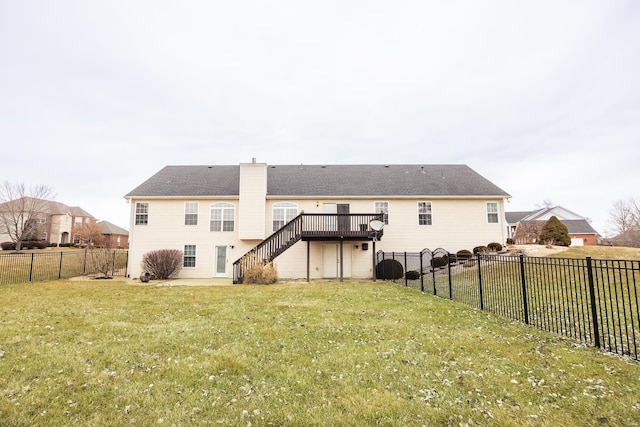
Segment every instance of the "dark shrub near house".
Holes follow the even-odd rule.
[[[503,248],[502,244],[501,244],[497,242],[492,242],[487,245],[488,250],[494,252],[498,252],[502,250]]]
[[[420,272],[416,270],[410,270],[412,271],[407,271],[405,277],[408,280],[416,280],[420,279]]]
[[[473,253],[476,254],[481,253],[486,253],[488,250],[489,249],[485,246],[477,246],[473,248]]]
[[[431,262],[432,267],[435,268],[443,267],[447,265],[449,261],[449,259],[447,255],[439,257],[434,257]]]
[[[464,249],[463,250],[459,250],[456,254],[456,256],[459,261],[463,261],[471,258],[472,256],[472,252],[468,250]]]
[[[399,261],[391,259],[385,259],[378,263],[376,267],[376,278],[388,280],[394,280],[402,278],[404,274],[403,266]]]
[[[0,248],[1,246],[2,250],[15,250],[16,248],[16,244],[13,242],[3,242],[1,243],[0,244]]]

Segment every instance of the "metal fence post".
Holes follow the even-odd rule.
[[[482,277],[480,261],[481,257],[479,252],[477,253],[476,254],[476,258],[478,266],[478,273],[479,289],[480,309],[484,310],[483,292],[482,285]]]
[[[424,280],[423,259],[424,251],[423,249],[420,253],[420,280],[421,292],[424,292]]]
[[[63,258],[63,253],[61,250],[60,255],[59,271],[59,275],[58,279],[62,278],[61,277],[61,274]]]
[[[431,269],[432,275],[433,291],[433,295],[437,295],[436,285],[435,266],[434,253],[435,252],[431,251]]]
[[[87,253],[87,249],[85,249],[84,258],[83,269],[83,273],[81,274],[85,275],[86,273],[86,269]]]
[[[29,277],[29,281],[32,281],[33,270],[34,260],[34,254],[32,251],[31,258],[30,270]]]
[[[524,314],[524,320],[525,324],[529,325],[529,320],[528,303],[527,296],[526,281],[524,263],[524,258],[523,254],[519,254],[519,260],[521,277],[522,291],[523,304]]]
[[[449,252],[447,257],[448,263],[448,276],[449,292],[449,296],[451,300],[453,300],[452,289],[452,282],[451,263],[451,255]]]
[[[405,283],[405,287],[408,287],[407,271],[407,253],[405,250],[404,255],[404,271]]]
[[[593,274],[592,267],[592,261],[591,257],[586,257],[588,279],[588,283],[590,295],[591,310],[593,325],[593,330],[594,344],[596,348],[600,348],[600,341],[598,320],[597,313],[595,291],[595,287]]]

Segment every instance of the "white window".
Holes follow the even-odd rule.
[[[293,203],[287,202],[281,202],[273,205],[273,231],[276,231],[283,227],[284,225],[293,219],[298,215],[298,205]]]
[[[198,225],[198,210],[199,204],[196,202],[185,202],[185,206],[184,225]]]
[[[183,251],[184,257],[183,266],[186,267],[196,267],[196,245],[185,245],[184,248],[184,253]]]
[[[486,204],[487,210],[487,219],[488,223],[499,223],[498,208],[498,203],[494,202],[489,202]]]
[[[419,225],[432,225],[432,209],[431,202],[418,202],[418,221]]]
[[[235,207],[232,203],[219,202],[211,205],[210,218],[210,231],[222,231],[226,232],[230,231],[234,231],[235,211]]]
[[[75,219],[75,225],[76,227],[80,227],[82,225],[83,219],[82,217],[77,217],[73,218]]]
[[[48,235],[46,231],[42,233],[42,240],[45,240],[46,241],[48,237]]]
[[[135,225],[148,225],[149,203],[144,203],[138,202],[136,203],[135,220]]]
[[[383,201],[375,201],[374,204],[374,212],[377,213],[382,213],[383,215],[383,220],[384,224],[388,224],[389,222],[389,202]]]

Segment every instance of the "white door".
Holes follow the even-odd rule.
[[[331,243],[327,243],[323,244],[323,278],[340,278],[340,244],[335,242]],[[347,278],[351,277],[351,244],[343,244],[343,277]]]
[[[227,255],[227,246],[215,246],[214,258],[214,277],[228,277],[227,272],[227,262],[228,264]]]

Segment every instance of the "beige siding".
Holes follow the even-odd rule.
[[[351,200],[337,199],[268,199],[263,205],[261,218],[253,220],[248,225],[263,237],[272,234],[273,204],[279,202],[297,203],[299,212],[310,213],[323,213],[323,203],[350,203],[350,213],[374,213],[374,201],[389,201],[389,224],[384,227],[384,236],[376,245],[376,250],[391,251],[410,251],[417,252],[425,248],[434,249],[441,247],[452,252],[494,242],[505,243],[504,207],[502,199],[438,199],[422,198],[412,199],[376,198]],[[183,268],[179,277],[192,278],[214,277],[214,250],[216,246],[228,246],[227,275],[232,278],[232,263],[265,238],[241,239],[240,208],[241,202],[237,199],[131,200],[130,250],[129,269],[132,278],[141,274],[140,264],[144,253],[158,249],[184,249],[184,245],[196,245],[196,268]],[[281,278],[286,279],[307,278],[307,242],[300,241],[274,261]],[[209,232],[209,211],[211,204],[220,201],[231,203],[236,207],[236,222],[234,232]],[[362,250],[362,242],[343,242],[350,247],[351,278],[372,278],[373,243],[368,241],[368,250]],[[310,242],[310,278],[315,279],[323,277],[322,242]],[[433,225],[418,225],[418,201],[430,201],[432,206]],[[184,202],[199,202],[198,225],[184,226]],[[135,201],[149,202],[149,221],[147,225],[135,225]],[[499,207],[499,223],[488,224],[486,205],[488,201],[497,202]]]
[[[228,260],[227,267],[228,277],[232,276],[231,265],[234,261],[256,244],[258,241],[239,241],[238,236],[238,199],[214,200],[210,199],[168,200],[131,200],[129,242],[130,246],[129,257],[129,272],[132,277],[138,277],[142,271],[140,265],[144,254],[153,250],[164,249],[173,249],[184,250],[184,245],[196,245],[196,268],[183,268],[178,277],[206,278],[214,276],[214,246],[228,246]],[[210,206],[218,201],[234,204],[236,219],[234,232],[211,232],[209,227],[210,223]],[[184,202],[198,202],[198,225],[184,225]],[[147,225],[135,225],[135,207],[137,201],[149,203],[149,217]]]
[[[263,226],[265,219],[265,203],[267,180],[267,165],[263,163],[247,163],[245,164],[240,164],[240,176],[239,189],[240,199],[239,203],[238,230],[240,239],[245,240],[259,239],[261,240],[265,238],[265,230]]]

